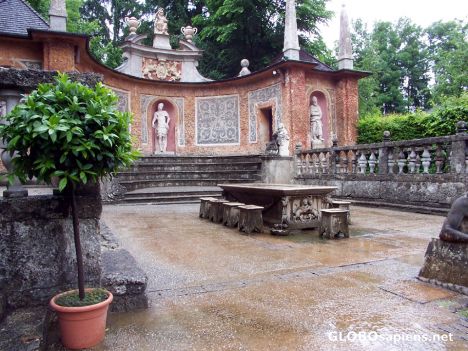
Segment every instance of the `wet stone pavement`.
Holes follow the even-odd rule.
[[[310,230],[286,237],[276,237],[266,233],[246,236],[233,229],[198,218],[198,205],[172,205],[168,206],[104,206],[103,220],[114,231],[122,247],[130,251],[149,276],[148,291],[150,309],[132,313],[110,314],[105,342],[93,350],[138,350],[439,350],[468,350],[468,332],[467,311],[468,297],[418,281],[416,277],[422,265],[425,251],[431,237],[437,236],[444,217],[360,207],[352,207],[351,238],[331,241],[320,240],[316,231]]]

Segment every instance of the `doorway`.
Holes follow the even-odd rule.
[[[265,145],[271,141],[273,133],[273,112],[272,107],[268,107],[259,109],[259,118],[258,137],[258,141],[261,145]]]

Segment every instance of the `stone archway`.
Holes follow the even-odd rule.
[[[317,99],[318,105],[322,112],[322,134],[323,142],[321,143],[312,144],[312,148],[323,147],[329,147],[332,143],[332,139],[331,135],[332,133],[332,129],[330,121],[329,110],[329,106],[326,95],[322,91],[316,90],[310,94],[309,101],[309,119],[310,117],[310,108],[312,104],[312,98],[315,96]],[[312,141],[312,123],[310,120],[309,127],[309,132],[310,138]]]
[[[167,136],[167,144],[166,153],[170,153],[174,154],[176,151],[176,127],[178,119],[178,110],[174,103],[167,99],[162,98],[156,100],[148,106],[148,124],[151,128],[150,135],[150,141],[151,149],[153,154],[160,154],[159,150],[158,138],[156,129],[152,127],[152,123],[153,117],[160,103],[164,104],[164,109],[168,114],[170,118],[169,125],[169,130]]]

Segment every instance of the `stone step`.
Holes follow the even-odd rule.
[[[256,162],[252,162],[222,163],[217,162],[215,163],[196,163],[192,162],[186,163],[176,163],[172,164],[168,163],[146,163],[137,163],[128,169],[120,173],[137,172],[162,171],[195,171],[204,170],[208,169],[212,171],[235,170],[246,170],[257,171],[261,169],[261,163]]]
[[[176,187],[161,187],[140,189],[126,193],[124,198],[120,203],[134,203],[157,204],[184,203],[195,203],[199,202],[200,197],[205,197],[207,196],[220,198],[222,194],[222,189],[218,187],[208,186],[178,186]]]
[[[201,164],[206,163],[212,164],[213,163],[226,163],[230,164],[235,163],[252,162],[256,162],[261,163],[261,158],[257,155],[243,155],[239,156],[145,156],[141,158],[136,162],[137,164],[144,163],[151,163],[155,164],[160,163],[164,164],[185,163],[197,163]]]
[[[180,179],[162,180],[164,179],[156,180],[125,181],[119,181],[119,183],[125,187],[128,191],[132,191],[138,189],[150,188],[155,187],[163,187],[186,186],[215,186],[220,183],[237,183],[254,182],[260,180],[259,176],[255,176],[247,179],[232,178],[222,179]]]
[[[220,194],[209,194],[199,193],[201,194],[187,195],[172,195],[152,196],[130,197],[125,197],[122,201],[122,203],[144,203],[157,204],[180,203],[196,203],[200,202],[200,197],[208,196],[217,198],[221,198],[223,196]]]
[[[221,180],[234,177],[240,179],[250,179],[258,173],[257,171],[236,170],[214,171],[204,170],[206,171],[163,171],[141,172],[121,172],[117,175],[119,182],[123,181],[140,180],[156,180],[160,179],[164,180],[181,179],[189,179],[193,180],[202,179],[217,179]]]

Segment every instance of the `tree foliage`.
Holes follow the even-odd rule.
[[[237,75],[240,69],[240,61],[244,58],[250,59],[250,70],[257,70],[266,66],[283,50],[285,0],[207,0],[203,12],[195,17],[192,22],[201,30],[197,43],[205,50],[205,56],[201,64],[201,71],[213,78],[231,77]],[[323,43],[318,31],[318,24],[325,22],[333,15],[326,8],[326,0],[300,0],[297,2],[298,28],[301,32],[300,41],[303,48],[310,49],[319,49],[323,52],[312,52],[323,59],[331,57],[330,52]]]
[[[6,117],[8,124],[0,126],[0,136],[7,144],[6,150],[11,152],[16,151],[16,155],[13,160],[15,174],[23,183],[29,178],[34,177],[49,184],[54,177],[58,178],[61,191],[68,185],[86,184],[88,181],[95,182],[108,174],[114,173],[121,167],[128,166],[137,155],[133,152],[128,126],[130,115],[116,111],[117,97],[100,82],[92,89],[75,82],[71,82],[64,73],[56,79],[56,84],[40,84],[37,89],[28,95],[24,103],[18,105]]]
[[[387,130],[390,131],[392,140],[407,140],[428,137],[451,135],[455,134],[456,130],[456,123],[463,120],[468,122],[468,93],[464,93],[459,97],[452,97],[448,98],[430,112],[417,111],[412,113],[400,114],[390,114],[383,117],[379,112],[366,115],[359,119],[358,124],[358,143],[373,143],[382,141],[383,132]]]
[[[360,115],[372,114],[379,109],[383,114],[392,113],[410,112],[418,109],[427,109],[442,102],[449,96],[460,96],[463,92],[468,90],[468,75],[464,66],[468,60],[467,25],[460,21],[436,22],[428,28],[424,29],[412,23],[409,19],[401,18],[397,23],[377,22],[370,31],[361,19],[353,23],[353,33],[352,38],[355,51],[355,68],[370,71],[374,75],[360,81]]]

